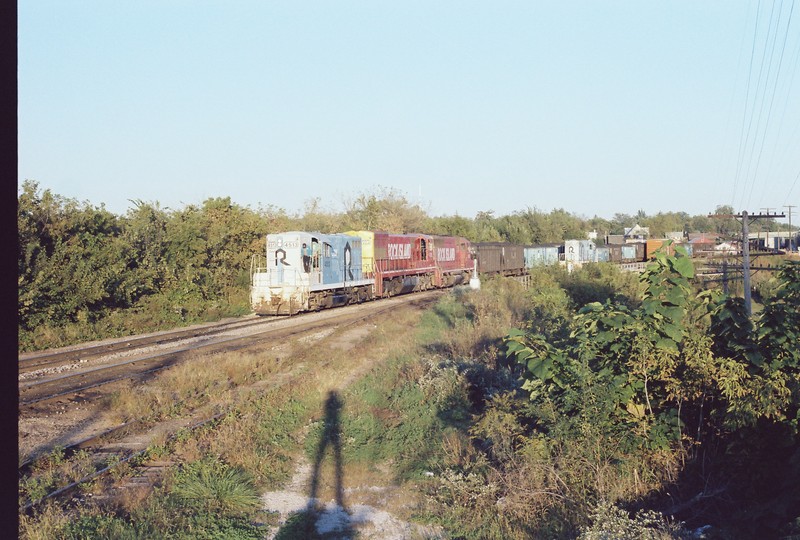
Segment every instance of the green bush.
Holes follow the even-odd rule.
[[[230,515],[245,515],[257,509],[260,504],[259,494],[255,487],[251,478],[245,471],[231,467],[217,461],[207,459],[186,465],[176,476],[172,494],[189,508],[195,508],[207,513],[222,513]]]

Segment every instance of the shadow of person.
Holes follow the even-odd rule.
[[[342,403],[336,391],[330,391],[325,403],[325,409],[324,428],[317,448],[311,481],[311,486],[308,504],[313,505],[318,497],[320,476],[320,468],[329,445],[333,451],[335,482],[335,501],[338,506],[344,507],[342,462],[340,434],[340,414]]]
[[[311,478],[310,493],[305,509],[293,513],[280,528],[274,537],[275,540],[291,540],[323,537],[327,538],[346,539],[353,538],[354,534],[352,519],[344,505],[343,472],[341,450],[341,434],[340,413],[343,405],[336,391],[330,391],[324,405],[325,412],[323,429],[317,448]],[[320,488],[322,464],[329,449],[333,452],[334,464],[334,476],[335,504],[322,504],[318,499]]]

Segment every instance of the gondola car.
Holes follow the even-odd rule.
[[[254,272],[251,291],[251,302],[256,313],[266,315],[291,315],[301,311],[311,311],[366,300],[372,297],[374,280],[362,273],[362,239],[356,235],[295,232],[266,235],[266,267]]]

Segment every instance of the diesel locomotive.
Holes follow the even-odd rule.
[[[469,281],[474,262],[470,242],[464,238],[418,234],[396,234],[374,231],[352,231],[342,234],[294,232],[266,235],[266,264],[253,266],[250,304],[259,315],[290,315],[304,311],[311,311],[411,292],[452,286]]]

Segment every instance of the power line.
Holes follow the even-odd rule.
[[[767,28],[767,33],[765,38],[758,78],[748,130],[747,141],[750,141],[750,131],[759,99],[759,91],[761,87],[762,80],[764,80],[764,90],[760,99],[761,105],[758,109],[758,113],[755,130],[750,148],[746,171],[744,178],[744,183],[741,202],[744,203],[744,197],[747,190],[748,182],[750,175],[750,170],[752,163],[759,132],[760,132],[761,120],[772,61],[772,54],[774,51],[774,40],[770,55],[769,63],[766,61],[768,45],[772,34],[772,22],[774,18],[775,10],[775,3],[773,2],[770,14],[770,18]],[[765,80],[762,76],[764,68],[766,62],[767,67],[767,74]],[[777,39],[777,26],[780,20],[780,14],[779,12],[775,35]],[[752,186],[750,192],[752,194]]]
[[[741,30],[741,39],[740,43],[736,69],[736,76],[733,82],[727,110],[725,128],[723,139],[725,143],[722,148],[716,170],[716,178],[718,189],[723,190],[727,183],[725,169],[725,163],[730,161],[729,150],[733,150],[728,147],[729,135],[731,135],[733,114],[742,66],[744,55],[747,30],[747,17],[744,17],[745,21]],[[730,203],[733,204],[733,198]]]
[[[800,172],[798,172],[798,174],[795,179],[792,185],[787,194],[787,197],[785,202],[788,202],[793,190],[797,183],[800,178]]]
[[[755,22],[753,36],[753,41],[751,49],[751,54],[748,72],[748,79],[746,87],[744,113],[742,123],[742,127],[740,135],[739,148],[737,154],[737,166],[734,178],[733,194],[732,196],[731,205],[734,205],[737,192],[737,186],[740,174],[743,153],[742,149],[745,139],[745,126],[747,118],[747,107],[749,100],[751,82],[752,82],[753,63],[755,56],[755,51],[758,32],[758,26],[761,1],[759,0],[756,10]],[[748,139],[749,137],[749,128],[748,130]]]
[[[775,163],[778,146],[778,143],[781,139],[786,112],[788,109],[789,101],[797,72],[797,68],[800,63],[799,61],[792,62],[793,67],[787,88],[779,123],[777,133],[775,137],[776,143],[773,147],[769,166],[767,172],[767,177],[771,177]],[[797,41],[797,49],[794,53],[794,59],[800,58],[800,40]],[[788,139],[790,142],[797,130],[797,125]],[[763,201],[764,196],[766,193],[766,187],[762,193],[762,197],[759,204]],[[781,155],[780,162],[787,152],[785,148]],[[796,0],[792,0],[792,13]],[[789,23],[787,23],[787,36],[789,31]],[[792,145],[787,145],[787,149]],[[790,14],[790,23],[791,21],[791,12]]]
[[[748,206],[752,195],[753,189],[756,183],[756,178],[764,148],[767,134],[772,116],[772,111],[782,67],[787,42],[793,13],[794,2],[792,2],[787,23],[780,55],[777,68],[765,125],[760,148],[756,164],[756,168],[754,173],[750,196],[748,198]],[[764,190],[762,193],[762,199],[770,178],[767,176],[764,181]],[[777,41],[777,34],[779,23],[776,26],[776,35],[773,44],[773,50]]]

